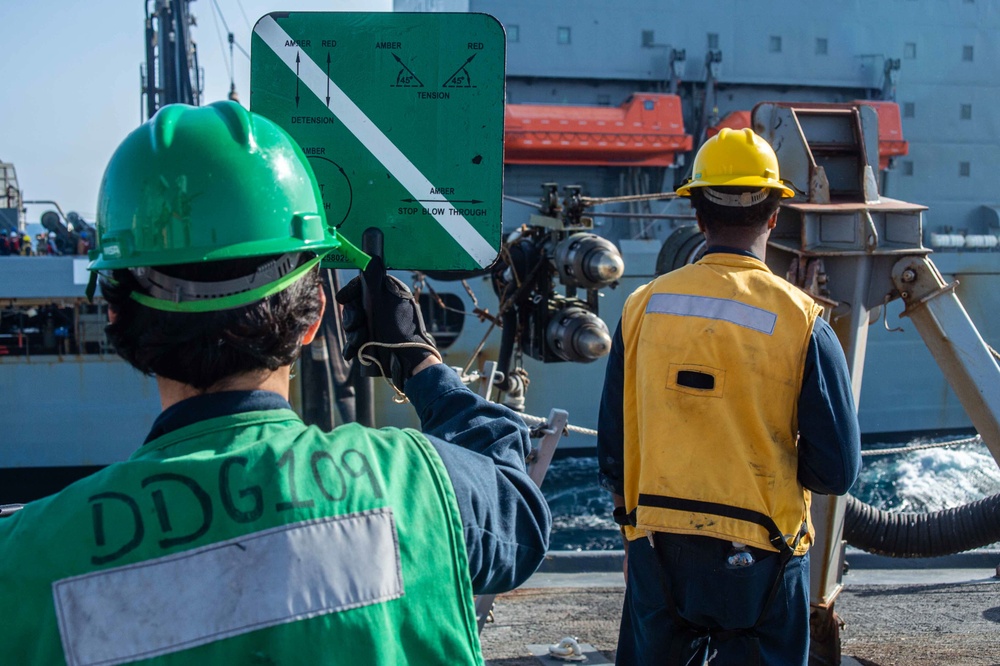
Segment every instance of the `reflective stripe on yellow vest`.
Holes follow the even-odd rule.
[[[705,535],[771,550],[782,550],[767,525],[772,521],[790,545],[805,526],[808,531],[794,547],[797,554],[807,552],[813,534],[809,516],[809,493],[797,481],[797,407],[806,353],[814,322],[821,310],[811,298],[768,270],[767,266],[754,258],[714,252],[697,263],[666,274],[636,290],[628,299],[621,319],[625,354],[623,399],[626,509],[635,516],[636,528],[626,528],[630,540],[650,531]]]

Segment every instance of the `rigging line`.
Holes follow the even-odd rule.
[[[224,26],[227,33],[231,33],[232,32],[229,27],[220,8],[217,0],[213,0],[213,5],[218,13],[219,16]]]
[[[235,40],[235,35],[230,29],[217,0],[213,0],[213,6],[219,17],[226,31],[230,38],[230,44],[235,45],[245,56],[250,61],[250,55],[239,42]],[[230,75],[232,80],[234,76],[234,69],[231,57],[230,62]]]
[[[503,195],[503,199],[524,205],[533,207],[539,209],[542,207],[539,203],[526,200],[518,198],[508,195]]]
[[[962,439],[943,442],[935,442],[902,447],[862,450],[861,457],[888,455],[918,451],[922,450],[974,443],[981,441],[981,437],[977,434],[976,436]]]
[[[226,56],[224,44],[219,27],[219,20],[216,13],[218,10],[217,3],[213,12],[213,21],[219,42],[221,52],[223,56],[223,60],[226,60]],[[232,57],[230,52],[229,64],[229,74],[232,83],[234,77],[233,74],[233,70]],[[222,19],[223,24],[226,22]],[[228,26],[227,31],[228,33]]]
[[[248,61],[250,60],[250,55],[239,42],[234,39],[233,43],[240,52],[244,54]]]
[[[677,197],[676,192],[663,192],[661,193],[640,194],[632,195],[626,195],[614,197],[581,197],[581,200],[585,206],[590,206],[613,203],[647,201],[667,199],[672,199]]]
[[[468,374],[473,364],[485,345],[490,335],[496,326],[496,322],[492,321],[479,344],[472,353],[467,363],[463,369],[462,374]]]
[[[235,40],[235,35],[230,29],[217,0],[213,0],[213,5],[224,26],[226,31],[229,36],[229,41],[232,48],[233,44],[246,57],[249,62],[251,56],[239,42]],[[234,79],[234,64],[231,54],[230,59],[230,73],[231,83]],[[249,27],[249,22],[244,11],[243,15]],[[242,12],[242,5],[240,5],[241,10]],[[231,47],[230,52],[233,51]]]
[[[478,300],[476,296],[471,287],[466,280],[462,279],[461,283],[465,289],[472,301],[474,308],[478,308]]]
[[[442,298],[424,276],[419,279],[419,288],[417,288],[417,283],[414,283],[414,289],[412,289],[415,296],[419,296],[423,288],[427,289],[431,297],[442,310],[470,317],[478,317],[475,313],[452,307],[447,305]]]
[[[514,279],[515,287],[520,288],[522,284],[521,278],[517,271],[513,258],[510,253],[510,248],[512,244],[502,246],[501,251],[501,257],[511,269],[511,273]],[[523,237],[516,240],[514,243],[520,243],[524,241]]]
[[[469,317],[474,317],[483,322],[491,316],[487,311],[482,311],[478,309],[478,300],[465,279],[461,281],[473,304],[473,311],[467,311],[446,305],[441,297],[428,280],[425,274],[418,272],[414,274],[420,276],[418,281],[422,290],[425,286],[432,297],[443,310]],[[416,287],[417,282],[414,282],[414,287],[413,291],[416,296],[419,293]],[[490,316],[484,317],[483,313]]]
[[[901,453],[973,443],[981,441],[980,435],[973,437],[945,442],[930,443],[905,447],[866,450],[861,452],[862,457]],[[529,414],[517,412],[519,417],[528,425],[546,423],[547,419]],[[566,430],[570,432],[594,436],[598,434],[596,430],[567,424]]]
[[[439,307],[446,311],[462,315],[468,317],[479,317],[475,312],[470,312],[449,306],[446,304],[438,293],[429,283],[424,282],[424,284]]]
[[[612,212],[600,212],[588,211],[588,215],[592,217],[626,218],[629,219],[670,219],[695,220],[696,216],[692,214],[676,213],[634,213]]]
[[[547,419],[540,417],[520,412],[516,412],[517,414],[527,425],[540,424],[544,425],[548,423]],[[598,432],[596,430],[567,424],[566,429],[568,431],[586,435],[597,436]]]
[[[252,33],[252,26],[248,18],[242,3],[242,0],[237,0],[237,3],[240,10],[247,26]]]

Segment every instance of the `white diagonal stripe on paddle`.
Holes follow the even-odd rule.
[[[255,31],[276,55],[295,73],[296,69],[295,55],[300,53],[299,78],[318,99],[325,100],[327,87],[329,81],[330,109],[347,128],[396,178],[415,199],[419,199],[435,187],[420,171],[325,73],[309,56],[300,50],[285,48],[285,42],[293,40],[271,16],[266,16],[257,23]],[[433,217],[482,268],[490,266],[498,252],[449,202],[440,205],[441,213],[432,213]]]

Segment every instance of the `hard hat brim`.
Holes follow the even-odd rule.
[[[744,187],[777,189],[782,192],[782,198],[791,198],[795,196],[795,191],[780,181],[770,178],[765,178],[757,176],[743,176],[734,178],[719,178],[699,179],[688,182],[677,188],[675,192],[677,196],[690,197],[690,189],[705,187]]]
[[[124,269],[145,266],[154,266],[184,264],[194,264],[224,260],[281,254],[288,252],[312,252],[319,256],[323,256],[341,247],[340,238],[332,235],[326,239],[312,242],[293,238],[285,240],[262,240],[220,248],[189,248],[173,251],[169,254],[158,252],[149,252],[150,257],[143,257],[141,253],[133,252],[119,258],[109,257],[105,251],[88,265],[89,271]]]

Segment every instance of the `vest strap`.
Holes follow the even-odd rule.
[[[619,507],[615,507],[613,511],[613,521],[621,527],[628,525],[634,525],[634,514],[631,519],[624,506]]]
[[[661,562],[660,576],[668,611],[680,631],[675,634],[667,664],[671,666],[687,666],[693,662],[683,660],[684,646],[692,647],[697,646],[697,653],[708,656],[711,640],[725,641],[737,637],[746,638],[750,643],[749,666],[759,666],[761,657],[757,629],[774,601],[783,579],[785,569],[801,539],[808,531],[808,525],[804,521],[791,546],[787,543],[781,530],[770,516],[753,510],[718,503],[651,494],[639,494],[638,504],[649,507],[708,514],[750,522],[762,526],[768,531],[770,542],[778,551],[778,570],[757,620],[751,627],[728,630],[711,629],[694,624],[681,616],[676,607],[671,586]]]
[[[765,514],[749,509],[711,502],[651,494],[639,494],[638,504],[643,506],[673,510],[709,514],[739,520],[756,524],[767,530],[770,542],[778,552],[790,557],[802,536],[802,530],[798,534],[793,546],[789,545],[780,529],[771,517]]]

